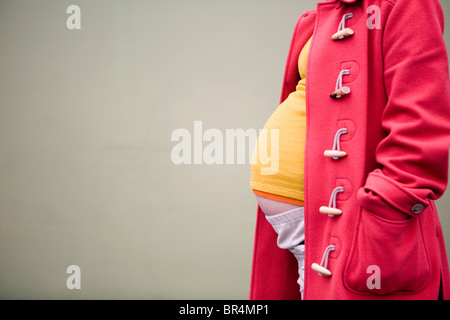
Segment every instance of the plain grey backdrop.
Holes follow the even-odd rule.
[[[170,140],[172,132],[181,127],[193,132],[193,121],[202,121],[203,129],[259,129],[277,106],[288,48],[295,23],[303,11],[316,8],[316,0],[71,0],[1,0],[0,5],[0,299],[248,299],[256,206],[256,202],[249,188],[250,164],[206,165],[174,165],[170,152],[176,143]],[[450,194],[446,193],[438,203],[444,231],[450,247]],[[73,4],[81,7],[81,30],[69,30],[66,25],[68,6]],[[66,268],[77,264],[81,270],[81,289],[68,290]],[[442,0],[445,15],[450,20],[450,1]],[[450,45],[450,31],[447,26],[445,38]]]

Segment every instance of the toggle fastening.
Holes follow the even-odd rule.
[[[350,88],[346,86],[342,86],[342,77],[345,75],[350,75],[350,70],[342,70],[339,74],[339,75],[336,82],[335,91],[329,95],[334,99],[338,99],[350,93]]]
[[[327,214],[331,217],[337,216],[342,214],[342,210],[336,208],[336,200],[337,194],[345,191],[343,186],[339,186],[334,189],[330,197],[329,205],[327,206],[322,206],[319,208],[319,212],[323,214]]]
[[[319,275],[323,275],[329,277],[332,275],[331,271],[327,269],[328,263],[329,253],[330,255],[331,251],[335,251],[335,246],[333,245],[329,245],[325,250],[320,265],[314,262],[311,266],[312,270],[313,270],[319,273]]]
[[[347,134],[348,131],[347,128],[340,128],[336,133],[334,139],[332,150],[325,150],[324,152],[324,156],[328,158],[333,158],[331,159],[337,160],[346,156],[348,156],[346,152],[341,150],[340,147],[340,138],[342,134]]]
[[[337,32],[330,37],[334,40],[341,40],[348,37],[352,36],[354,33],[354,31],[350,28],[346,28],[345,25],[345,21],[350,18],[353,18],[353,13],[350,13],[343,15],[338,28],[338,32]]]

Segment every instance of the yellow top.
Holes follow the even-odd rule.
[[[298,69],[301,80],[297,84],[296,91],[292,92],[284,102],[280,104],[267,121],[259,137],[253,153],[251,169],[251,179],[250,186],[256,194],[280,201],[303,205],[304,195],[304,156],[306,129],[306,109],[305,90],[307,61],[311,40],[310,38],[300,53],[298,61]]]

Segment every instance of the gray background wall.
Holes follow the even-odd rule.
[[[2,0],[0,8],[0,299],[248,299],[256,203],[249,187],[249,165],[174,165],[169,155],[175,143],[170,140],[172,130],[186,128],[192,132],[194,120],[202,120],[204,129],[261,128],[278,103],[287,50],[296,20],[304,10],[315,8],[315,0],[230,0],[110,1]],[[81,30],[68,30],[66,9],[71,3],[81,7]],[[450,240],[450,196],[448,192],[438,203],[446,236]],[[81,267],[81,290],[68,290],[66,268],[73,264]],[[445,13],[450,19],[450,1],[442,0]],[[450,44],[448,27],[445,40]]]

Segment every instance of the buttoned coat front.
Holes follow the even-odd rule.
[[[433,299],[450,297],[450,279],[442,230],[434,202],[446,190],[450,131],[450,91],[447,54],[443,36],[444,17],[439,0],[329,0],[318,4],[316,10],[305,12],[296,25],[287,61],[281,98],[281,102],[294,90],[299,78],[297,66],[298,56],[304,44],[314,34],[308,60],[306,90],[307,118],[305,161],[305,280],[304,299]],[[275,233],[258,207],[250,293],[250,299],[298,299],[297,262],[288,251],[277,248]],[[324,150],[331,150],[336,141],[346,157],[324,157]],[[341,39],[333,40],[331,36],[344,27],[354,32]],[[337,99],[329,95],[339,87],[347,87],[351,91]],[[321,207],[337,209],[341,215],[321,214]],[[322,275],[311,268],[313,263],[332,273]]]

